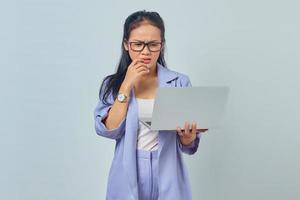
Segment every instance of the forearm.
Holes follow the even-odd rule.
[[[129,102],[129,99],[128,100],[128,101],[123,103],[122,103],[117,100],[115,100],[111,108],[110,109],[108,114],[106,118],[102,120],[105,122],[104,123],[108,130],[110,130],[118,127],[119,125],[123,120],[126,116]],[[123,83],[118,91],[124,94],[129,98],[129,97],[130,91],[130,87],[124,84]]]

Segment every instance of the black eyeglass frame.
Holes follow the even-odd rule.
[[[146,45],[148,49],[151,52],[157,52],[161,51],[161,50],[163,46],[163,42],[152,41],[148,42],[140,41],[131,41],[126,42],[128,43],[131,50],[135,52],[142,52],[144,49]],[[142,46],[141,50],[136,50],[132,48],[132,44],[135,43],[143,44],[143,48]],[[154,51],[150,49],[149,44],[160,44],[160,46],[159,50],[156,50]]]

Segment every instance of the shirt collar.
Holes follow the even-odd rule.
[[[158,63],[157,64],[157,74],[158,78],[159,86],[162,86],[167,83],[177,78],[178,78],[178,73],[175,72],[170,70],[167,68]]]

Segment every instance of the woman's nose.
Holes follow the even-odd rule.
[[[141,53],[147,55],[151,54],[151,50],[150,52],[148,45],[145,45],[145,46]]]

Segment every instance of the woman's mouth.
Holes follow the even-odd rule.
[[[143,59],[144,64],[149,64],[151,61],[151,59]]]

